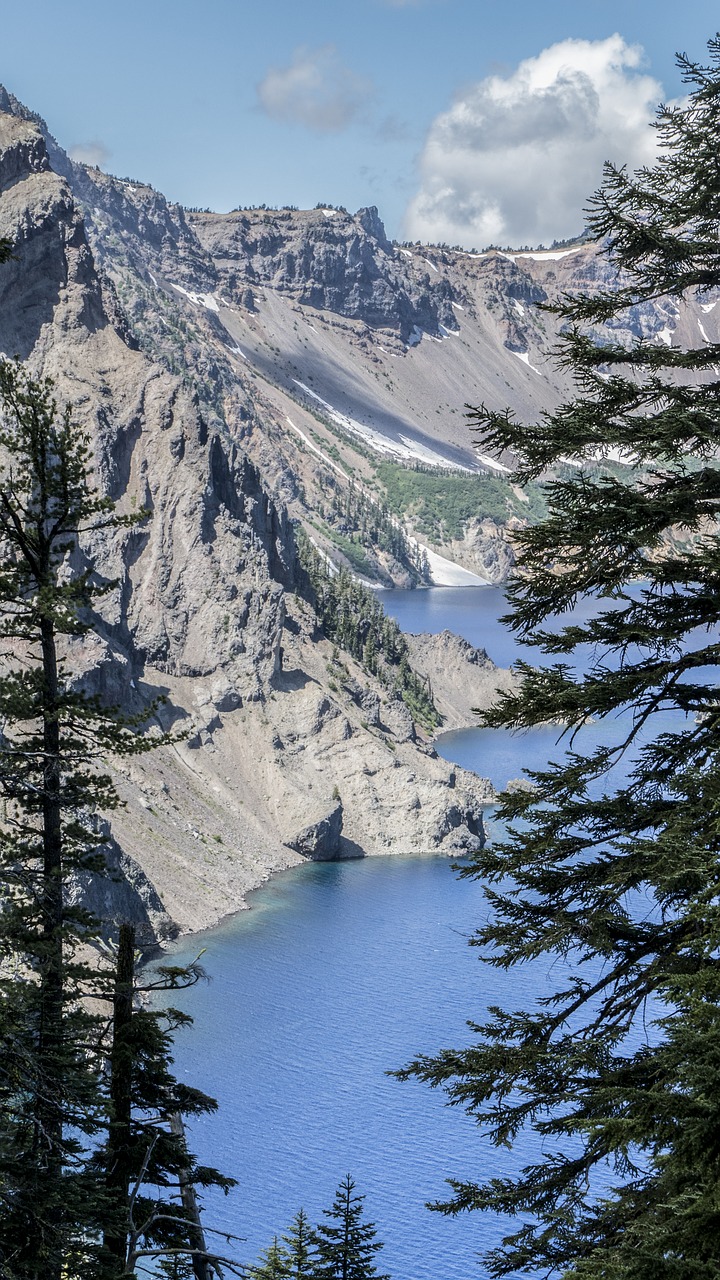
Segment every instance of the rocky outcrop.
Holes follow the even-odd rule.
[[[339,800],[326,814],[301,829],[293,838],[288,840],[289,847],[306,858],[316,861],[326,861],[337,860],[343,856],[343,848],[341,842],[341,836],[343,824],[343,811],[342,804]]]
[[[424,634],[408,635],[407,639],[413,667],[430,681],[434,700],[444,719],[443,730],[468,727],[477,724],[477,710],[489,708],[502,692],[515,692],[519,682],[510,670],[496,666],[484,649],[477,649],[464,639],[446,630],[438,634]]]
[[[26,134],[7,153],[8,174],[24,163],[59,194],[55,179],[61,175],[75,203],[53,211],[49,227],[64,222],[63,242],[85,237],[99,271],[103,321],[153,361],[189,380],[207,433],[230,434],[257,467],[264,487],[308,529],[331,558],[345,564],[340,522],[325,530],[332,491],[367,488],[368,502],[379,496],[373,462],[475,472],[507,487],[512,457],[495,457],[472,435],[464,419],[467,402],[501,410],[509,403],[519,420],[535,421],[540,413],[554,410],[574,390],[567,371],[556,366],[557,320],[539,307],[565,293],[611,289],[617,277],[599,245],[577,243],[543,251],[469,253],[444,246],[390,244],[377,209],[239,209],[227,214],[184,210],[141,181],[118,179],[70,161],[35,117],[6,95],[5,108]],[[502,582],[513,569],[512,525],[532,518],[531,509],[478,489],[477,509],[465,510],[462,529],[429,530],[417,502],[408,501],[401,520],[408,534],[485,579]],[[611,320],[611,337],[625,346],[642,336],[666,343],[696,341],[699,329],[709,343],[720,338],[714,297],[688,301],[658,299]],[[366,523],[360,533],[365,557],[363,572],[385,584],[407,585],[417,579],[408,546],[373,545]],[[41,288],[26,313],[27,333],[17,332],[18,350],[28,353],[46,318],[47,298]],[[47,259],[46,279],[57,280],[60,247],[55,232],[42,245],[35,229],[36,251]],[[84,229],[69,225],[82,209]],[[85,306],[93,290],[88,276]]]
[[[175,741],[143,756],[111,762],[122,802],[104,839],[111,876],[82,880],[73,889],[102,914],[108,927],[127,917],[137,924],[145,946],[178,930],[202,929],[244,904],[244,895],[274,871],[309,857],[454,850],[482,840],[481,805],[493,794],[490,785],[439,760],[430,746],[417,741],[409,714],[348,659],[347,688],[331,681],[332,649],[318,634],[297,562],[291,514],[278,496],[302,485],[291,451],[278,449],[280,409],[264,382],[226,355],[229,333],[213,308],[188,294],[219,281],[191,224],[148,189],[76,171],[38,121],[6,95],[0,102],[0,234],[14,240],[16,258],[0,270],[0,350],[18,353],[56,381],[59,401],[73,401],[76,421],[91,434],[96,481],[124,513],[147,508],[151,517],[140,525],[83,539],[75,562],[109,584],[90,635],[68,644],[66,658],[78,683],[134,714],[153,706],[153,732],[171,731]],[[141,298],[150,296],[148,257],[132,258],[142,251],[175,282],[158,283],[159,305],[150,326],[141,324]],[[184,345],[176,372],[172,344],[153,359],[148,336],[165,316]],[[359,241],[381,235],[375,217],[368,213],[357,222]],[[131,226],[119,257],[112,248],[114,217]],[[91,215],[79,205],[79,189],[95,201]]]
[[[156,890],[137,861],[121,848],[112,836],[109,823],[101,819],[95,819],[101,844],[99,852],[104,861],[104,873],[88,872],[76,873],[69,883],[68,905],[81,905],[101,922],[101,936],[106,942],[114,938],[121,923],[129,923],[135,926],[136,945],[141,951],[150,952],[160,943],[171,940],[180,932],[177,925],[168,915]]]
[[[227,215],[192,213],[187,218],[217,272],[220,291],[235,305],[241,305],[247,288],[269,288],[296,300],[299,304],[359,321],[374,328],[396,330],[404,343],[419,329],[438,335],[442,326],[455,330],[454,291],[446,279],[433,283],[428,272],[420,282],[407,275],[401,255],[390,244],[376,208],[361,209],[354,216],[337,209],[319,209],[309,212],[289,210],[239,210]]]

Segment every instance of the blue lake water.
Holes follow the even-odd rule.
[[[203,962],[212,979],[176,1000],[194,1016],[196,1026],[176,1038],[177,1075],[218,1098],[220,1112],[193,1124],[191,1139],[197,1155],[239,1179],[235,1193],[207,1201],[207,1223],[247,1238],[238,1255],[251,1262],[302,1206],[316,1222],[345,1172],[352,1172],[386,1248],[378,1260],[395,1280],[470,1280],[486,1274],[477,1256],[501,1238],[503,1223],[478,1213],[451,1219],[425,1209],[425,1201],[447,1196],[446,1177],[480,1180],[515,1170],[542,1153],[525,1143],[514,1152],[497,1152],[462,1111],[445,1107],[443,1095],[415,1082],[402,1084],[385,1074],[417,1054],[470,1043],[466,1019],[482,1020],[489,1003],[523,1007],[558,982],[558,970],[545,962],[508,973],[484,965],[466,942],[486,911],[480,885],[456,877],[445,858],[377,858],[338,864],[308,864],[281,875],[252,895],[252,909],[205,935],[184,941],[176,954],[185,961],[206,947]],[[504,666],[518,655],[517,645],[496,620],[506,605],[499,589],[440,589],[381,593],[384,605],[406,631],[456,630]],[[444,736],[440,748],[447,758],[492,777],[498,785],[557,754],[558,729],[552,726],[521,736],[473,729]]]

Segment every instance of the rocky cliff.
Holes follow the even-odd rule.
[[[376,209],[239,209],[226,214],[181,209],[144,183],[118,179],[71,162],[48,137],[49,154],[83,213],[86,235],[102,277],[107,315],[146,355],[191,385],[209,427],[228,425],[270,492],[333,558],[380,582],[410,585],[419,580],[452,581],[446,560],[485,580],[502,581],[512,569],[512,529],[531,517],[536,494],[519,494],[508,481],[509,458],[493,457],[470,433],[464,416],[466,403],[505,407],[529,421],[558,405],[573,390],[568,374],[553,363],[558,332],[554,319],[536,306],[569,291],[608,288],[615,276],[599,246],[579,243],[549,250],[473,254],[440,246],[391,244]],[[713,298],[685,304],[658,299],[613,322],[613,337],[623,343],[641,335],[672,343],[702,334],[709,343],[720,337]],[[449,520],[428,507],[427,487],[441,478]],[[411,486],[398,484],[398,474],[414,478]]]
[[[4,92],[0,97],[0,233],[13,241],[15,259],[0,270],[0,348],[56,379],[59,399],[73,401],[77,420],[93,434],[96,480],[123,511],[145,506],[153,516],[142,528],[97,537],[81,547],[87,563],[116,586],[104,600],[94,633],[71,647],[69,658],[79,681],[133,711],[161,693],[166,697],[157,726],[184,732],[177,744],[115,767],[125,805],[106,834],[115,890],[89,883],[77,889],[100,900],[108,918],[132,915],[144,928],[146,938],[205,927],[243,904],[243,895],[273,870],[302,860],[385,852],[464,851],[482,840],[482,805],[491,793],[488,783],[445,764],[418,736],[406,708],[318,636],[312,608],[303,600],[289,509],[301,484],[292,449],[279,450],[281,392],[229,350],[230,336],[209,290],[221,288],[212,260],[184,215],[150,192],[73,167],[37,120]],[[143,310],[141,285],[152,267],[162,274],[156,307]],[[171,333],[165,344],[153,347],[154,328]],[[295,409],[298,430],[315,420]]]

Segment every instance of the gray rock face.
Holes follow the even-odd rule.
[[[409,635],[407,639],[413,667],[430,681],[436,706],[444,716],[444,729],[454,729],[477,724],[476,709],[490,706],[502,692],[514,692],[518,686],[518,681],[511,671],[496,666],[484,649],[475,648],[462,638],[446,630],[438,634]]]
[[[98,833],[104,844],[105,874],[80,873],[71,881],[68,899],[70,905],[81,904],[103,922],[102,935],[106,941],[114,937],[121,922],[133,924],[136,929],[136,944],[141,951],[152,951],[159,943],[175,938],[179,932],[177,924],[168,915],[156,890],[135,859],[122,849],[112,837],[109,823],[98,819]]]
[[[96,481],[124,513],[147,507],[152,517],[141,527],[85,537],[76,553],[77,565],[116,585],[104,596],[92,636],[68,644],[67,658],[75,680],[133,713],[162,697],[151,731],[179,730],[175,744],[134,759],[109,760],[124,807],[114,812],[106,846],[110,878],[84,877],[72,891],[102,915],[109,933],[124,918],[137,923],[144,946],[180,930],[201,929],[243,906],[246,892],[298,858],[449,849],[464,825],[470,829],[492,789],[480,779],[457,773],[412,738],[412,724],[391,727],[383,689],[369,688],[369,703],[381,712],[377,726],[328,677],[332,648],[318,637],[297,562],[291,513],[276,495],[297,493],[307,476],[286,449],[289,427],[271,388],[226,355],[230,337],[209,290],[225,287],[193,224],[149,189],[74,167],[40,123],[7,95],[0,98],[0,232],[15,243],[16,260],[0,268],[0,349],[25,355],[33,369],[55,378],[59,402],[72,401],[76,420],[92,437]],[[324,265],[322,289],[344,291],[362,307],[383,294],[366,254],[390,255],[371,211],[353,223],[358,249],[346,254],[341,237],[326,239],[317,216],[310,239]],[[151,335],[166,329],[172,336],[154,360]],[[373,684],[348,658],[348,677],[358,685]],[[167,274],[155,290],[154,267]]]
[[[220,290],[232,302],[241,303],[247,287],[268,287],[296,299],[300,304],[362,321],[373,327],[396,329],[405,342],[416,328],[437,334],[441,325],[455,329],[454,292],[446,280],[432,282],[429,273],[419,282],[408,273],[402,256],[390,245],[376,208],[362,209],[354,216],[339,210],[289,211],[240,210],[227,215],[188,214],[188,221],[216,271]]]
[[[338,801],[328,812],[316,821],[302,828],[295,837],[287,842],[289,846],[304,857],[316,861],[326,861],[335,860],[343,856],[341,842],[343,819],[342,803]]]

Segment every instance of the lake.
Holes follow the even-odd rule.
[[[486,912],[480,885],[456,878],[447,859],[382,857],[336,864],[307,864],[277,877],[251,896],[251,909],[204,935],[184,940],[176,955],[186,961],[206,947],[203,961],[211,980],[181,997],[196,1026],[177,1037],[177,1075],[218,1098],[220,1111],[193,1124],[190,1139],[200,1159],[239,1179],[235,1193],[208,1201],[207,1223],[247,1238],[238,1255],[249,1262],[283,1230],[301,1205],[315,1223],[348,1170],[367,1197],[366,1208],[386,1246],[377,1263],[396,1280],[470,1280],[485,1275],[477,1255],[501,1238],[503,1223],[479,1213],[450,1218],[426,1210],[425,1201],[447,1196],[446,1177],[484,1180],[490,1173],[511,1173],[541,1153],[526,1143],[514,1152],[497,1152],[462,1111],[445,1107],[443,1095],[417,1083],[401,1083],[385,1074],[417,1054],[470,1043],[466,1019],[482,1020],[488,1003],[524,1007],[558,981],[557,963],[541,962],[509,974],[483,965],[467,940]],[[497,588],[436,588],[413,592],[381,592],[385,607],[407,631],[455,630],[504,665],[517,656],[517,645],[497,621],[506,604]],[[489,776],[499,785],[557,752],[558,729],[550,726],[522,736],[473,729],[444,735],[439,747],[446,757]]]

